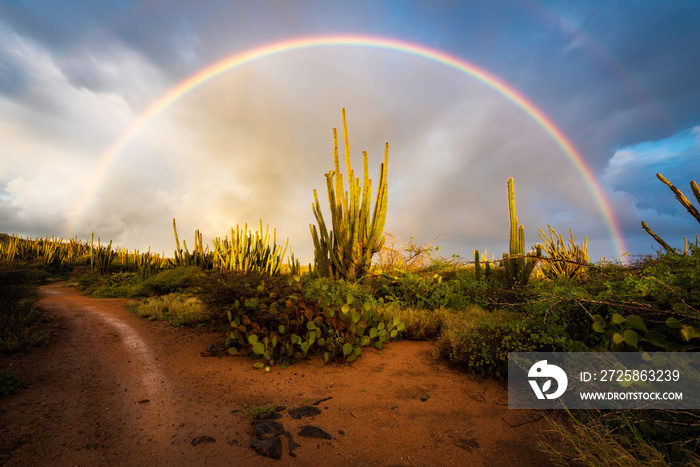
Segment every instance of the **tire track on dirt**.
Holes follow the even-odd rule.
[[[127,465],[131,466],[252,465],[384,466],[389,465],[547,465],[547,459],[536,451],[536,436],[543,426],[536,412],[507,410],[505,390],[495,381],[481,381],[451,370],[431,359],[433,344],[426,342],[396,342],[383,351],[367,349],[359,360],[350,365],[325,365],[316,358],[286,368],[274,367],[271,372],[253,370],[251,361],[240,357],[206,358],[199,355],[219,334],[196,329],[177,329],[163,322],[150,322],[125,311],[125,299],[92,299],[62,284],[52,284],[41,289],[52,336],[46,344],[21,357],[0,356],[0,366],[9,365],[29,386],[6,400],[0,411],[0,465]],[[287,454],[279,461],[258,456],[249,446],[253,428],[241,413],[246,407],[273,404],[294,408],[320,401],[320,415],[294,421],[286,411],[280,421],[300,445],[293,458]],[[333,435],[331,440],[304,439],[297,436],[301,428],[310,423]],[[191,441],[203,435],[216,440],[195,445]]]

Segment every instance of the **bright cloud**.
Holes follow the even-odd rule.
[[[581,175],[541,127],[499,93],[468,76],[438,64],[397,52],[357,47],[339,47],[287,52],[232,70],[183,97],[149,123],[103,172],[100,163],[106,152],[150,104],[188,76],[232,54],[286,39],[325,34],[367,34],[418,43],[469,61],[509,83],[538,105],[570,138],[604,186],[632,253],[650,253],[650,242],[638,225],[643,219],[674,239],[694,228],[668,191],[654,176],[657,171],[684,188],[699,170],[700,105],[697,7],[639,5],[633,12],[617,3],[604,9],[578,2],[559,2],[556,10],[514,1],[499,6],[469,1],[451,9],[409,1],[396,5],[360,1],[348,6],[329,2],[280,7],[276,2],[172,3],[81,5],[67,0],[52,5],[0,3],[0,231],[30,236],[59,234],[69,228],[83,239],[92,233],[132,249],[172,252],[171,220],[177,218],[181,238],[189,239],[197,227],[208,238],[226,235],[235,224],[256,226],[261,219],[289,239],[294,253],[306,263],[313,258],[309,230],[314,187],[326,209],[325,173],[332,168],[332,127],[341,128],[340,109],[346,107],[353,165],[360,171],[362,150],[368,150],[372,175],[376,179],[386,141],[390,144],[388,231],[411,233],[419,241],[437,240],[445,252],[470,258],[475,248],[499,255],[507,249],[506,179],[514,176],[519,221],[525,225],[528,245],[538,242],[537,230],[550,225],[564,234],[572,227],[577,241],[587,235],[592,256],[615,256],[614,241]]]

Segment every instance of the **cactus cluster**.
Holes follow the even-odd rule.
[[[474,250],[475,263],[475,277],[477,281],[482,280],[482,262],[484,271],[483,275],[483,279],[488,280],[491,278],[491,264],[485,251],[484,256],[484,261],[481,260],[481,256],[479,250]]]
[[[332,300],[306,300],[297,275],[289,280],[295,283],[297,293],[267,305],[267,302],[278,295],[266,287],[264,281],[257,289],[261,299],[251,298],[241,303],[237,301],[228,313],[231,329],[228,333],[225,345],[231,355],[245,354],[264,358],[269,365],[302,360],[312,353],[323,357],[326,363],[338,361],[353,362],[366,346],[381,349],[388,340],[399,338],[406,325],[398,318],[384,320],[368,302],[357,307],[351,294],[344,298],[342,304]]]
[[[203,269],[216,269],[226,271],[248,272],[253,271],[273,275],[281,272],[289,242],[288,238],[283,248],[276,243],[276,229],[273,229],[271,240],[268,226],[264,229],[260,220],[260,231],[249,231],[246,223],[242,230],[237,225],[235,230],[231,229],[231,239],[217,237],[212,240],[213,249],[210,253],[208,246],[203,245],[202,234],[196,229],[194,237],[194,249],[190,253],[185,241],[181,249],[175,221],[173,218],[173,229],[175,237],[176,247],[174,258],[170,260],[171,267],[188,266],[199,266]],[[289,266],[292,271],[300,269],[299,263],[294,261],[293,254]]]
[[[228,237],[223,240],[217,237],[214,241],[213,267],[217,269],[243,272],[252,271],[263,272],[271,275],[280,273],[289,243],[288,238],[283,248],[276,243],[276,229],[273,229],[272,244],[270,244],[269,226],[266,227],[263,234],[262,220],[260,223],[260,231],[250,232],[246,223],[242,231],[237,225],[235,230],[231,228],[231,241]]]
[[[541,228],[539,235],[543,242],[543,248],[547,256],[542,267],[542,271],[545,276],[551,279],[560,278],[580,278],[585,275],[589,261],[589,256],[587,248],[587,236],[579,246],[575,243],[572,231],[570,229],[570,238],[568,242],[568,246],[564,243],[563,237],[548,225],[549,231],[549,237]]]
[[[106,274],[110,266],[117,255],[117,251],[112,249],[112,243],[111,239],[107,246],[102,246],[100,243],[100,238],[98,237],[97,247],[94,246],[94,234],[91,234],[90,245],[90,264],[92,269],[100,274]]]
[[[197,230],[195,231],[194,238],[194,248],[191,254],[187,247],[186,243],[183,239],[183,245],[184,249],[180,247],[179,237],[177,231],[175,218],[173,218],[173,229],[176,245],[176,249],[174,252],[174,258],[170,260],[170,267],[193,266],[199,266],[203,269],[206,269],[211,266],[211,256],[208,250],[208,247],[204,247],[202,239],[202,234]]]
[[[86,256],[88,250],[86,245],[80,244],[76,239],[72,239],[66,242],[61,238],[51,237],[31,239],[23,239],[17,236],[9,236],[4,242],[0,243],[0,258],[11,262],[17,260],[27,261],[41,258],[45,264],[60,268],[67,261],[79,261]]]
[[[503,253],[502,267],[501,272],[504,282],[509,285],[526,285],[532,272],[542,258],[542,245],[536,244],[534,250],[525,253],[525,235],[523,225],[519,225],[516,215],[514,193],[513,178],[511,177],[507,183],[510,220],[510,249],[509,253]]]
[[[383,231],[386,219],[387,201],[388,142],[386,143],[384,161],[380,167],[379,181],[373,211],[370,208],[372,196],[372,181],[368,175],[368,159],[367,152],[363,151],[363,179],[356,178],[351,166],[345,108],[342,113],[348,183],[348,191],[345,191],[343,176],[340,170],[339,162],[337,129],[333,128],[334,146],[334,170],[326,174],[326,182],[331,215],[332,228],[329,232],[323,217],[316,190],[314,190],[314,202],[311,207],[318,224],[318,231],[315,225],[309,224],[314,245],[315,271],[318,276],[356,280],[369,272],[373,255],[381,249],[384,242]]]

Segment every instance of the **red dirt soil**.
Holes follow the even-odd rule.
[[[239,357],[202,357],[202,352],[221,335],[196,329],[175,328],[164,322],[149,322],[126,311],[126,300],[89,298],[59,283],[42,287],[39,306],[46,310],[50,337],[47,343],[25,355],[0,355],[0,368],[8,368],[27,385],[20,393],[0,399],[0,465],[149,465],[187,466],[200,465],[365,465],[369,466],[428,465],[548,465],[547,459],[536,450],[537,436],[546,424],[536,412],[507,409],[507,392],[497,381],[481,381],[438,364],[432,357],[433,343],[404,341],[389,344],[383,352],[368,350],[352,365],[324,366],[317,358],[286,368],[273,367],[270,372],[252,369],[252,361]],[[294,420],[285,411],[279,421],[301,446],[290,457],[287,438],[282,435],[283,451],[281,461],[261,456],[249,447],[253,428],[240,410],[275,403],[288,409],[311,405],[324,398],[330,398],[317,405],[320,415]],[[303,438],[297,435],[303,425],[318,426],[334,437],[330,440]],[[192,439],[206,435],[216,440],[193,445]]]

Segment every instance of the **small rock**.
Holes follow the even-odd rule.
[[[299,419],[303,417],[312,417],[321,413],[321,412],[318,408],[309,406],[304,406],[294,409],[288,410],[288,412],[293,419]]]
[[[467,437],[469,438],[460,438],[453,441],[455,445],[469,452],[475,449],[481,448],[478,442],[475,438]]]
[[[312,405],[317,406],[321,403],[326,401],[332,399],[332,397],[327,397],[322,399],[321,399],[313,403]]]
[[[290,456],[295,458],[297,457],[293,450],[302,446],[294,441],[292,435],[289,433],[284,434],[287,436],[288,440],[289,450],[289,454]]]
[[[274,411],[269,411],[259,419],[262,420],[270,420],[281,419],[282,415],[281,414]]]
[[[204,435],[205,436],[201,436],[194,438],[191,442],[192,446],[196,446],[201,443],[208,442],[215,442],[216,440],[212,437]]]
[[[276,436],[265,440],[255,440],[251,441],[250,446],[253,449],[261,456],[270,457],[274,459],[281,459],[282,449],[282,443],[280,437]]]
[[[149,399],[143,399],[138,401],[139,404],[151,402],[150,401]]]
[[[260,420],[256,422],[254,429],[254,436],[260,440],[264,440],[285,433],[283,425],[277,422],[270,420]]]
[[[298,436],[309,438],[323,439],[332,440],[332,436],[324,431],[318,427],[308,425],[305,426],[304,425],[298,434]]]

